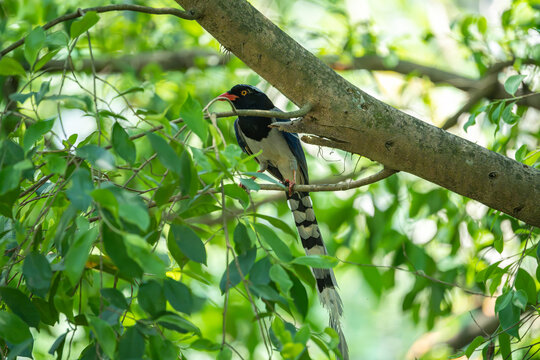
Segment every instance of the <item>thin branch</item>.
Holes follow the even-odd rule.
[[[264,117],[284,119],[288,119],[302,117],[306,115],[312,108],[312,104],[307,104],[297,110],[288,112],[273,111],[265,110],[235,110],[228,112],[212,113],[218,118],[238,116],[251,116]],[[211,117],[207,114],[205,114],[204,118],[208,119]]]
[[[398,171],[390,169],[384,168],[382,170],[375,174],[364,178],[353,181],[342,182],[333,184],[309,185],[293,185],[293,191],[306,192],[338,191],[345,191],[374,183],[384,179],[396,173]],[[283,185],[275,184],[259,184],[261,190],[273,190],[284,191],[285,189]]]
[[[60,23],[81,17],[85,12],[94,11],[98,13],[102,13],[114,11],[131,11],[150,14],[161,15],[172,15],[187,20],[194,20],[198,18],[197,14],[193,11],[186,12],[175,8],[153,8],[144,6],[129,4],[117,4],[111,5],[80,9],[72,13],[66,14],[55,19],[42,26],[42,29],[46,30]],[[26,36],[6,48],[0,52],[0,57],[4,56],[15,49],[21,46],[25,42]]]

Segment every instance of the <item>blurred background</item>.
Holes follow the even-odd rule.
[[[352,359],[432,359],[464,358],[466,349],[470,359],[491,359],[494,352],[501,359],[540,359],[538,315],[538,229],[404,172],[380,182],[350,191],[312,193],[315,212],[330,253],[341,261],[335,269],[344,305],[344,327]],[[374,97],[416,117],[525,164],[538,168],[540,129],[540,87],[540,3],[533,0],[305,0],[255,0],[249,2],[293,38],[345,78]],[[68,38],[71,22],[62,23],[47,31],[47,50],[41,50],[41,57],[52,54],[38,71],[29,71],[22,48],[11,54],[26,67],[28,78],[1,77],[4,110],[15,100],[18,113],[31,118],[55,120],[42,150],[61,150],[67,140],[72,146],[96,142],[97,121],[90,115],[93,102],[103,109],[104,130],[118,120],[131,136],[149,128],[180,117],[186,101],[194,101],[201,107],[239,82],[259,86],[283,111],[297,108],[216,41],[195,22],[164,15],[117,11],[100,14],[98,23],[76,41]],[[227,264],[221,207],[208,202],[182,218],[205,241],[208,258],[207,267],[192,262],[180,270],[168,253],[165,237],[156,243],[156,252],[167,265],[167,276],[187,282],[197,305],[189,318],[213,345],[222,342],[223,297],[218,285]],[[1,50],[33,29],[77,8],[110,5],[107,1],[1,0],[0,5],[0,46]],[[364,158],[328,148],[305,145],[312,183],[335,183],[374,174],[383,167]],[[226,339],[244,359],[261,359],[270,357],[243,289],[229,293]],[[212,145],[231,158],[241,159],[230,118],[217,120],[224,139],[211,127],[209,139],[181,135],[181,140],[190,150],[199,179],[209,185],[216,181]],[[51,346],[61,334],[71,331],[61,359],[78,358],[91,336],[87,328],[70,325],[63,314],[55,325],[34,332],[34,359],[56,359]],[[298,327],[308,323],[312,333],[322,334],[327,322],[327,312],[320,307],[313,287],[306,287],[309,303],[304,317],[255,300],[261,311]],[[282,220],[290,230],[295,228],[283,194],[261,191],[249,193],[251,205],[258,213]],[[526,306],[514,299],[515,310],[507,321],[519,320],[519,333],[505,333],[499,326],[502,308],[496,309],[496,297],[511,290],[527,292]],[[166,332],[166,337],[180,348],[185,359],[214,359],[217,353],[208,343],[193,345],[193,338]],[[229,232],[240,222],[249,227],[251,210],[232,198],[226,202]],[[276,234],[297,257],[304,253],[293,233],[276,229]],[[307,343],[310,359],[324,359],[329,355],[312,340]],[[152,154],[149,142],[143,139],[137,147],[138,165]],[[256,162],[234,162],[236,181],[242,172],[258,170]],[[130,2],[153,7],[178,7],[174,1]],[[44,93],[42,102],[15,96],[31,91]],[[306,358],[289,356],[281,350],[272,351],[272,358]],[[211,111],[228,111],[227,103],[212,104]],[[124,181],[130,174],[118,170],[113,181]],[[508,78],[521,75],[513,93]],[[144,179],[135,179],[132,188],[144,189]],[[511,358],[501,347],[511,343]],[[127,282],[122,290],[127,297],[130,293]],[[134,325],[128,316],[123,325]]]

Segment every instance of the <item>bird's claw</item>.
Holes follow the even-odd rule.
[[[290,181],[292,180],[285,179],[284,184],[284,185],[288,187],[289,196],[292,196],[293,190],[294,185],[296,184],[295,181]]]

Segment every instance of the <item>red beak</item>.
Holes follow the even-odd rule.
[[[220,98],[226,98],[232,101],[236,101],[235,100],[240,97],[239,96],[226,92],[218,96],[218,98],[218,100],[222,101],[226,101],[219,99]]]

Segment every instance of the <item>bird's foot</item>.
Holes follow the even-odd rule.
[[[284,185],[288,187],[289,196],[292,196],[293,190],[294,185],[296,184],[294,180],[285,179],[284,181]]]

